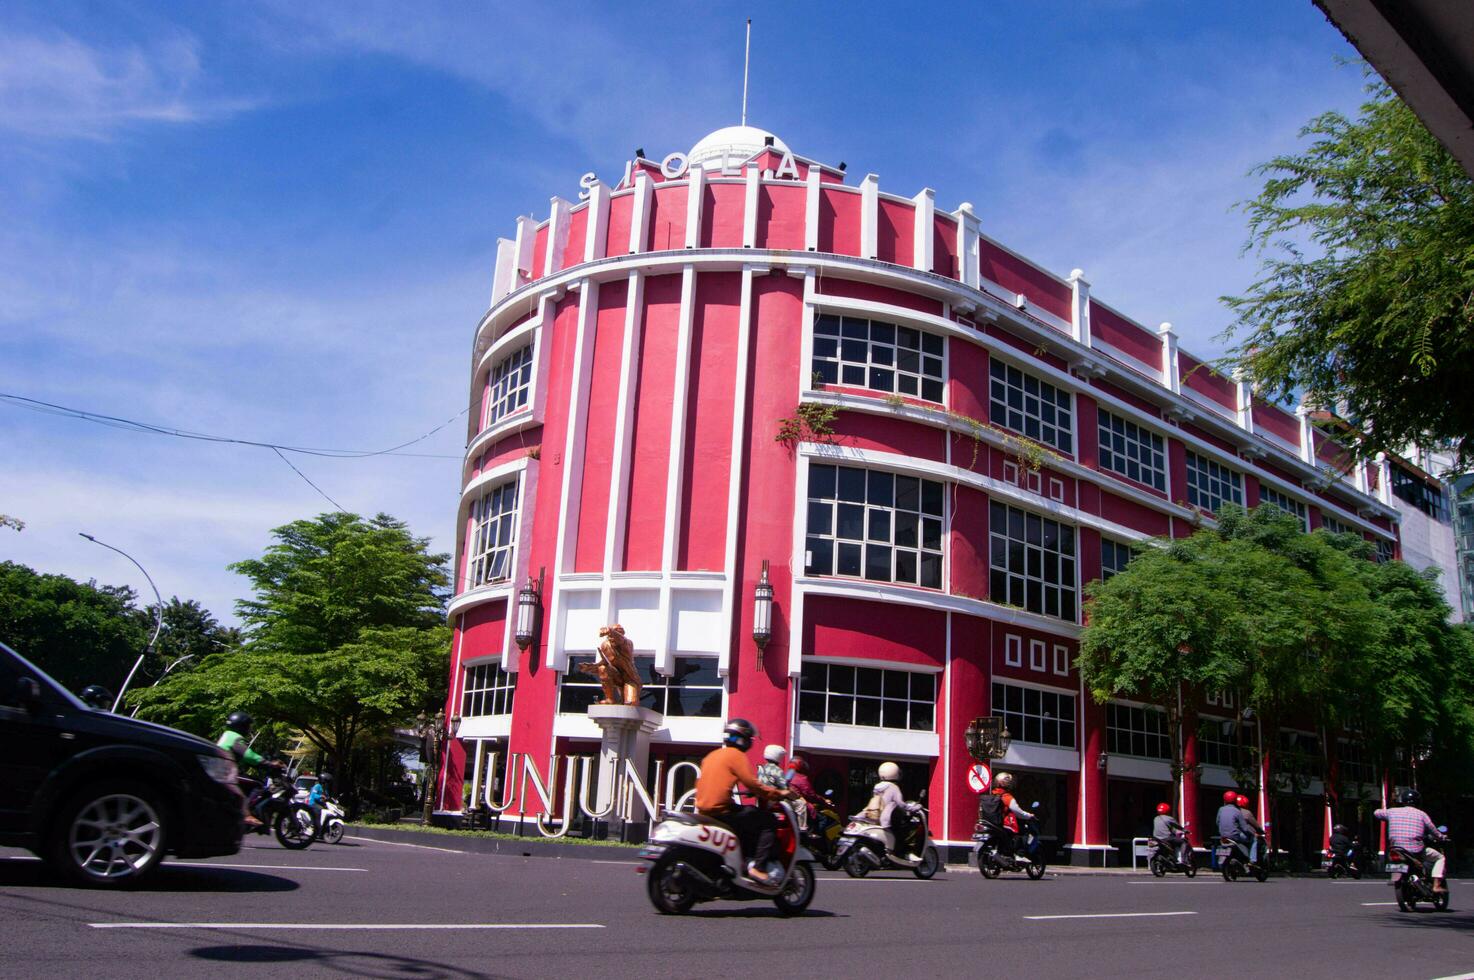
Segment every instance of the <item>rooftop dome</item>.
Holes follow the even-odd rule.
[[[768,131],[753,126],[728,126],[713,132],[696,143],[688,154],[689,165],[694,168],[712,160],[719,161],[728,155],[744,161],[763,149],[767,139],[771,138],[775,149],[780,153],[788,151],[787,145]]]

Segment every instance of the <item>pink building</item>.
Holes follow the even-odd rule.
[[[1095,298],[1080,271],[1059,277],[991,240],[969,203],[948,211],[928,188],[902,197],[797,154],[762,130],[736,126],[708,135],[687,154],[632,161],[613,186],[588,174],[576,204],[554,196],[546,219],[523,217],[499,248],[490,308],[477,325],[471,363],[471,420],[458,525],[450,720],[437,812],[450,821],[483,795],[494,757],[592,753],[600,733],[583,713],[598,688],[572,668],[592,657],[601,623],[624,624],[646,681],[645,702],[665,715],[652,740],[652,763],[698,758],[718,741],[722,719],[738,715],[813,764],[817,782],[858,808],[881,760],[901,763],[912,794],[925,790],[939,841],[966,843],[976,815],[962,731],[974,716],[1001,714],[1014,738],[1006,760],[1064,856],[1085,861],[1132,837],[1171,784],[1163,713],[1145,704],[1092,702],[1073,667],[1085,583],[1122,567],[1132,543],[1154,535],[1187,535],[1222,503],[1276,502],[1314,527],[1332,526],[1396,548],[1396,515],[1364,468],[1340,476],[1338,449],[1308,425],[1182,351],[1168,324],[1151,330]],[[1189,819],[1230,784],[1228,731],[1238,716],[1228,691],[1199,703],[1186,750],[1196,769],[1180,801]],[[514,641],[517,592],[540,580],[541,624],[526,651]],[[774,591],[771,640],[761,653],[753,637],[754,588],[767,561]],[[812,424],[779,437],[805,414]]]

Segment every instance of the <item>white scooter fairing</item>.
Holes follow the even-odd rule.
[[[855,817],[846,825],[836,846],[836,860],[853,877],[862,876],[870,871],[891,868],[911,870],[922,878],[930,878],[940,866],[940,858],[933,844],[926,810],[918,804],[909,804],[922,828],[922,840],[919,854],[898,854],[894,834],[887,826],[865,818]]]

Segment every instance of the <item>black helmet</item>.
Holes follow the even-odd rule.
[[[80,693],[81,700],[92,708],[99,710],[110,710],[114,699],[112,693],[101,685],[93,684],[85,687]]]
[[[758,736],[757,728],[746,720],[739,718],[733,718],[725,725],[723,731],[723,739],[724,743],[738,748],[743,751],[748,750]]]
[[[1421,802],[1421,794],[1415,789],[1407,789],[1401,795],[1400,799],[1402,804],[1406,806],[1418,806]]]
[[[1338,823],[1333,826],[1333,833],[1342,834],[1346,834],[1349,832],[1347,827],[1343,824]]]
[[[329,785],[332,781],[332,774],[328,772],[321,772],[318,776],[318,782],[324,785]]]
[[[236,711],[227,716],[226,727],[242,735],[248,735],[253,725],[253,719],[248,713],[241,711]]]

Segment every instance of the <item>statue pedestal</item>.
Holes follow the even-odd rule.
[[[608,818],[611,829],[622,827],[626,820],[626,814],[615,795],[622,784],[624,765],[627,760],[643,780],[648,767],[650,735],[660,727],[664,715],[651,709],[639,706],[595,704],[587,708],[587,716],[602,730],[598,784],[595,809],[602,812],[615,800],[617,805]]]

